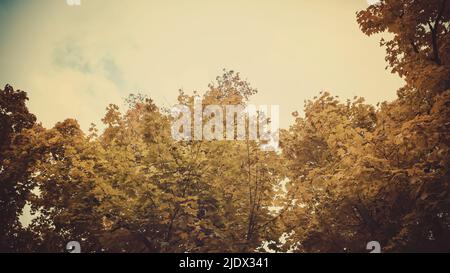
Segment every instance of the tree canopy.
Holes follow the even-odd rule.
[[[304,116],[294,112],[295,123],[280,132],[280,151],[261,150],[259,140],[216,141],[175,141],[171,135],[172,118],[169,109],[160,108],[148,97],[138,94],[127,97],[128,107],[122,111],[117,105],[109,105],[102,120],[104,129],[100,130],[93,124],[88,132],[83,132],[75,119],[67,119],[50,128],[44,128],[26,108],[27,94],[8,85],[0,93],[0,252],[64,252],[66,243],[73,240],[79,241],[83,252],[253,252],[257,251],[332,252],[363,252],[368,241],[379,241],[386,252],[422,252],[450,251],[450,149],[450,2],[446,0],[383,0],[357,13],[357,21],[364,34],[390,33],[390,39],[380,41],[386,49],[387,66],[406,81],[394,101],[371,105],[359,97],[344,101],[326,92],[304,103]],[[258,91],[236,72],[226,70],[202,95],[179,92],[178,103],[192,108],[196,95],[201,97],[204,105],[247,105],[249,98]],[[23,226],[19,220],[27,203],[34,215],[31,225]]]

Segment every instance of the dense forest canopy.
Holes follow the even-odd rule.
[[[83,252],[250,252],[260,251],[329,252],[362,252],[369,241],[379,241],[385,252],[450,251],[450,149],[450,0],[383,0],[357,13],[357,21],[365,35],[390,32],[392,39],[380,41],[386,49],[387,67],[405,79],[406,84],[398,91],[398,99],[375,106],[364,103],[364,98],[343,101],[327,92],[304,104],[304,116],[294,113],[296,120],[289,128],[280,132],[280,151],[261,151],[259,141],[175,141],[171,135],[171,116],[168,109],[160,108],[149,98],[142,95],[130,95],[127,101],[129,107],[122,112],[117,105],[108,105],[103,120],[105,130],[98,130],[94,124],[88,132],[82,132],[76,120],[68,118],[49,129],[43,127],[26,107],[27,94],[8,85],[0,93],[0,252],[65,252],[66,242],[79,240]],[[227,70],[202,94],[203,105],[247,105],[249,97],[257,92],[239,73]],[[25,203],[31,206],[34,217],[30,225],[24,227],[20,220]],[[180,92],[178,102],[191,108],[195,96]]]

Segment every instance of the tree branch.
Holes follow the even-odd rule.
[[[438,43],[438,32],[441,20],[446,7],[447,0],[443,0],[437,16],[434,22],[434,26],[433,27],[429,21],[428,23],[428,27],[429,25],[431,31],[432,45],[433,55],[434,61],[439,65],[443,64],[442,63],[440,57]]]

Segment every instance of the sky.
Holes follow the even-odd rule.
[[[361,32],[356,21],[356,12],[368,7],[368,0],[226,0],[163,0],[81,0],[81,5],[68,5],[66,0],[0,0],[0,85],[11,84],[14,88],[27,91],[30,99],[28,107],[47,128],[67,118],[76,118],[85,131],[92,122],[99,124],[110,102],[124,107],[123,99],[131,93],[145,93],[160,106],[170,107],[175,104],[179,88],[189,93],[195,90],[202,94],[224,69],[236,70],[260,92],[250,99],[253,104],[280,104],[280,125],[285,128],[293,121],[291,113],[297,110],[301,112],[305,99],[311,99],[321,91],[327,91],[344,99],[362,95],[370,104],[395,99],[397,89],[403,85],[403,80],[386,70],[385,50],[379,46],[380,36],[368,37]]]

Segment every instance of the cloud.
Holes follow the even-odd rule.
[[[124,88],[125,86],[125,80],[124,80],[122,71],[118,65],[117,64],[114,58],[110,56],[106,56],[101,59],[101,64],[105,74],[106,78],[112,82],[118,87],[120,88]]]
[[[72,69],[79,71],[85,74],[92,73],[92,66],[90,62],[85,58],[82,50],[79,44],[71,40],[63,42],[61,45],[59,45],[55,48],[53,54],[53,63],[58,67]]]
[[[126,88],[126,84],[122,70],[119,66],[114,56],[110,54],[95,52],[91,49],[81,45],[73,39],[66,39],[65,41],[58,44],[53,51],[53,64],[58,68],[67,69],[77,71],[83,74],[96,74],[103,75],[108,80],[115,84],[118,88],[122,89]]]

